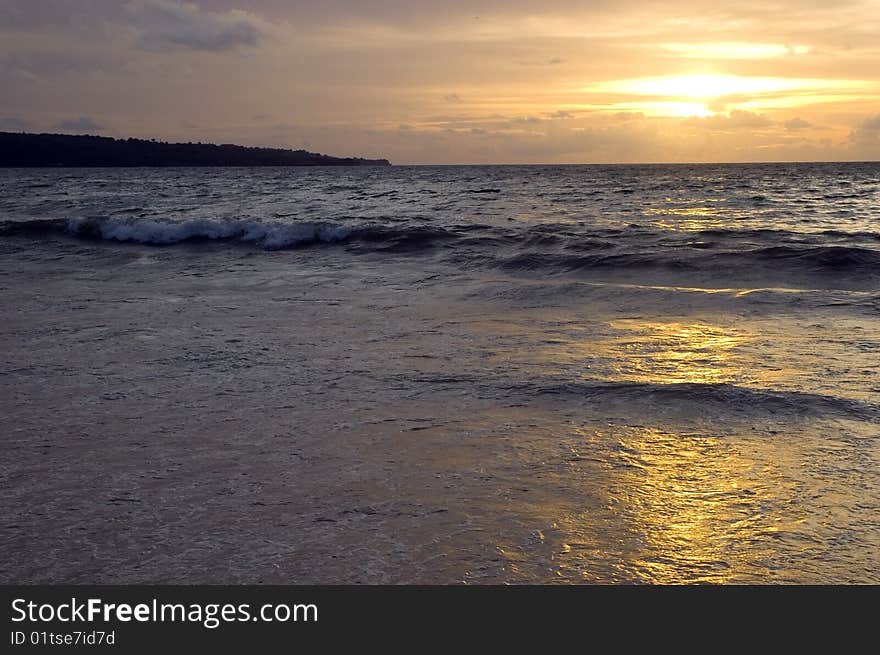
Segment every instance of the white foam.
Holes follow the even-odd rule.
[[[351,233],[351,228],[341,225],[307,222],[295,223],[266,222],[251,220],[223,220],[197,219],[175,222],[161,221],[149,219],[128,219],[106,218],[102,219],[70,219],[67,224],[68,231],[77,234],[93,231],[103,239],[115,241],[162,245],[174,244],[190,239],[236,239],[257,244],[267,249],[276,249],[317,242],[337,242],[346,239]]]
[[[348,237],[351,233],[351,228],[346,226],[314,223],[303,223],[291,224],[251,222],[242,235],[242,240],[255,242],[267,249],[275,249],[293,246],[302,243],[325,242],[331,243],[341,241]]]

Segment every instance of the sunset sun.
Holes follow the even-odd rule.
[[[853,80],[836,80],[758,76],[746,76],[718,73],[700,73],[623,79],[595,83],[582,88],[581,92],[594,96],[609,96],[615,99],[611,107],[642,111],[649,115],[680,117],[705,117],[726,109],[761,109],[777,107],[791,107],[851,98],[853,92],[875,88],[871,83]],[[815,97],[824,92],[825,98]]]

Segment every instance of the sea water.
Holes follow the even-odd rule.
[[[3,427],[0,577],[4,582],[371,583],[795,582],[800,584],[880,581],[880,163],[828,164],[202,169],[0,169],[0,403]]]

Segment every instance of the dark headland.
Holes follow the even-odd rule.
[[[0,132],[0,167],[94,167],[235,166],[387,166],[391,163],[385,159],[342,158],[300,150],[240,146],[231,144],[171,143],[132,138],[124,139],[86,135],[40,134]]]

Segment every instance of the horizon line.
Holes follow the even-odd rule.
[[[163,141],[154,137],[128,137],[86,133],[74,134],[62,132],[31,132],[26,130],[14,131],[0,130],[0,133],[21,135],[108,138],[116,140],[133,140],[150,141],[172,145],[183,145],[234,146],[246,148],[307,152],[340,159],[387,160],[392,167],[489,166],[677,166],[712,165],[767,165],[790,164],[869,164],[880,163],[880,159],[800,160],[696,161],[575,162],[490,162],[408,163],[396,164],[381,156],[347,155],[331,155],[288,146],[268,145],[243,145],[234,143]],[[68,166],[0,166],[0,168],[158,168],[164,166],[118,166],[114,165],[86,167]],[[174,168],[213,168],[224,167],[255,168],[271,168],[271,165],[229,166],[197,166],[181,165]]]

